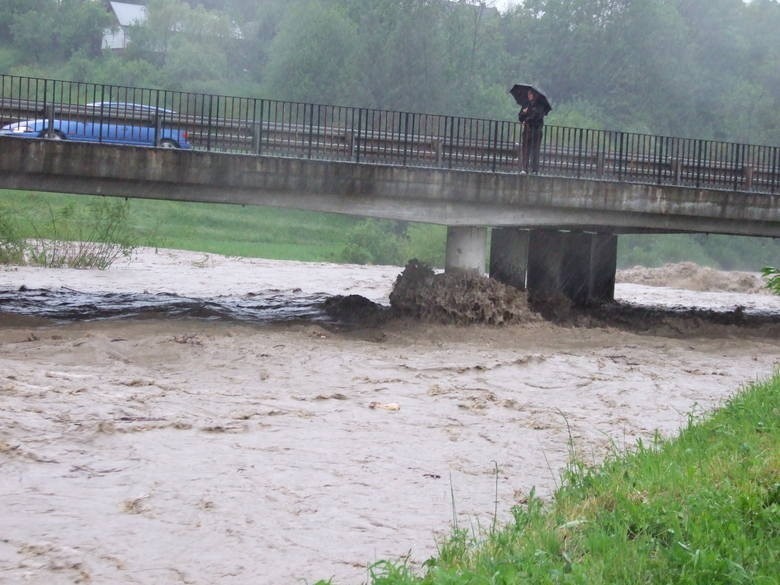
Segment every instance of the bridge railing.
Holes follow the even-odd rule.
[[[194,148],[210,151],[410,166],[436,167],[494,172],[517,172],[521,127],[515,121],[507,121],[228,96],[5,75],[0,75],[0,125],[32,118],[46,120],[48,124],[69,120],[128,124],[175,128],[186,132]],[[544,132],[540,158],[540,173],[545,175],[765,193],[780,193],[780,147],[766,146],[547,125]],[[104,107],[110,103],[124,106]]]

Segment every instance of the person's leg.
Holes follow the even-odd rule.
[[[527,172],[529,168],[529,160],[531,153],[531,136],[532,132],[531,129],[526,127],[527,128],[523,128],[521,139],[520,158],[519,164],[520,164],[520,172]]]
[[[531,137],[529,146],[530,152],[530,168],[533,173],[538,173],[539,169],[539,162],[542,133],[542,128],[535,128],[529,132],[532,136]]]

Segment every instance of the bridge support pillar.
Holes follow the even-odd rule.
[[[489,274],[494,279],[522,290],[526,289],[526,276],[527,272],[530,231],[517,228],[493,228],[491,232],[491,240]]]
[[[568,298],[576,307],[603,303],[614,299],[615,273],[617,254],[617,237],[612,234],[596,234],[581,232],[564,232],[548,230],[532,230],[530,233],[528,255],[527,289],[532,300],[543,302],[561,296]]]
[[[476,271],[482,275],[485,271],[485,260],[487,245],[487,228],[483,227],[463,226],[448,226],[447,231],[447,236],[445,262],[445,271],[460,270]]]
[[[610,233],[598,233],[591,236],[591,262],[589,286],[590,290],[589,303],[596,304],[614,301],[615,282],[617,263],[617,236]]]

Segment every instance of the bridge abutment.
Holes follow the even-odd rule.
[[[490,275],[500,281],[519,288],[526,288],[531,299],[542,302],[564,296],[580,307],[614,300],[615,275],[617,255],[617,236],[607,233],[567,232],[552,230],[522,230],[514,228],[501,228],[493,230],[491,248]]]

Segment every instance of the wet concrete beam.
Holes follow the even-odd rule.
[[[470,226],[448,226],[447,233],[445,264],[445,271],[462,270],[476,271],[481,274],[485,274],[485,260],[487,245],[487,228]]]

